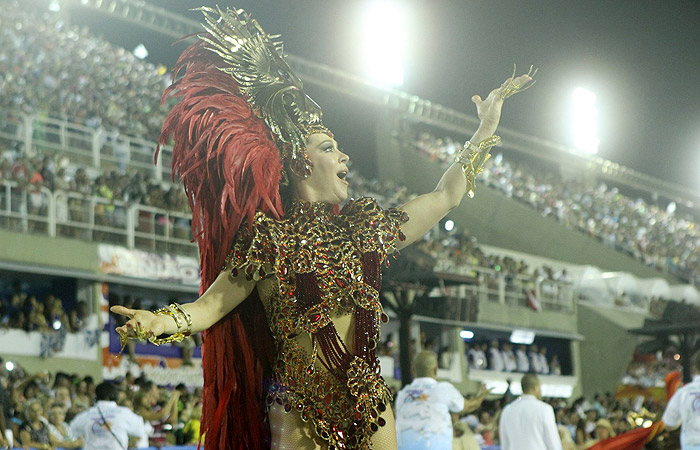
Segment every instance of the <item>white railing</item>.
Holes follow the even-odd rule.
[[[576,298],[572,283],[516,274],[511,274],[487,268],[469,265],[462,265],[458,266],[450,263],[447,259],[438,258],[440,262],[436,266],[434,270],[438,273],[457,274],[464,276],[470,283],[464,283],[454,288],[447,288],[451,296],[466,302],[475,299],[481,302],[489,301],[511,306],[528,307],[535,309],[575,313]],[[455,313],[461,316],[468,315],[469,305],[457,305]],[[461,320],[467,320],[467,317],[461,317]]]
[[[3,180],[0,185],[0,227],[13,231],[45,234],[51,237],[75,238],[98,242],[105,242],[148,251],[189,255],[196,255],[196,246],[191,242],[190,219],[189,214],[156,208],[72,192],[57,191],[53,192],[44,187],[22,186],[15,182]]]
[[[32,156],[38,153],[56,153],[69,158],[74,165],[93,167],[100,170],[124,170],[128,169],[142,173],[146,179],[152,179],[159,182],[170,177],[172,149],[167,146],[161,149],[159,160],[154,163],[156,143],[144,139],[111,133],[101,128],[96,129],[59,119],[13,112],[4,112],[0,117],[0,143],[22,143],[27,155]]]

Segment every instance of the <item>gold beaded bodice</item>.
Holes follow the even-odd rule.
[[[385,423],[379,416],[390,400],[390,393],[380,373],[376,350],[379,339],[379,321],[387,321],[379,300],[381,284],[380,264],[395,251],[396,239],[404,240],[399,226],[409,218],[401,210],[383,210],[370,197],[350,201],[339,214],[332,214],[330,204],[295,202],[283,220],[274,220],[258,212],[252,227],[242,229],[227,261],[227,268],[235,274],[242,270],[249,279],[258,280],[272,278],[278,289],[263,301],[270,330],[275,342],[277,360],[273,362],[274,381],[268,391],[267,404],[276,402],[289,412],[297,410],[303,420],[312,422],[319,437],[328,443],[330,448],[370,449],[370,435]],[[343,342],[335,328],[332,316],[354,314],[354,342]],[[299,344],[297,337],[307,333],[313,345],[311,352]]]

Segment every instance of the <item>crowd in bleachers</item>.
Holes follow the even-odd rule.
[[[487,169],[480,175],[482,182],[539,211],[543,216],[554,218],[565,226],[579,230],[601,241],[606,245],[626,253],[652,267],[673,273],[696,285],[700,275],[700,232],[693,218],[679,213],[673,205],[665,209],[639,198],[635,199],[625,196],[616,188],[590,180],[563,180],[557,173],[514,163],[505,159],[502,155],[496,155],[487,162]],[[425,132],[406,140],[415,149],[430,158],[445,164],[451,163],[461,146],[451,138],[439,139]]]
[[[649,426],[652,421],[660,419],[665,403],[652,400],[642,401],[638,399],[617,399],[612,394],[595,394],[592,399],[580,398],[570,403],[562,399],[545,399],[554,409],[558,428],[564,450],[585,450],[600,440],[620,434],[640,426]],[[483,446],[498,444],[498,422],[502,408],[514,397],[508,391],[503,398],[495,401],[486,401],[475,413],[464,416],[455,427],[456,439],[472,440]]]
[[[33,448],[51,449],[58,448],[82,448],[82,440],[73,437],[69,424],[76,415],[94,405],[96,383],[93,377],[43,371],[31,375],[16,363],[0,361],[0,407],[6,416],[7,427],[12,430],[16,447],[24,447],[32,443]],[[144,377],[135,378],[131,373],[115,381],[119,394],[117,404],[127,407],[141,416],[150,434],[131,441],[129,448],[152,446],[197,444],[200,425],[202,389],[183,386],[158,386]],[[649,399],[616,398],[608,394],[597,394],[590,399],[580,398],[571,402],[561,399],[544,399],[554,407],[558,427],[564,450],[585,450],[598,440],[617,435],[659,419],[665,403]],[[516,397],[508,389],[503,397],[486,400],[477,411],[460,417],[454,427],[456,445],[462,445],[462,441],[474,442],[481,446],[498,445],[498,420],[503,407]]]
[[[663,351],[659,351],[655,353],[636,353],[629,364],[625,375],[622,380],[622,384],[629,385],[640,386],[645,388],[656,387],[664,387],[666,382],[666,375],[671,372],[681,370],[680,356],[677,352],[675,348],[671,347]]]
[[[86,28],[69,25],[60,14],[23,6],[19,0],[10,0],[0,19],[0,109],[20,110],[25,113],[45,115],[64,118],[88,126],[156,140],[166,109],[160,107],[160,96],[170,81],[165,69],[136,58],[132,52],[112,45],[105,40],[97,37]]]
[[[159,106],[161,93],[171,80],[165,69],[138,59],[130,52],[112,45],[83,28],[68,25],[59,13],[37,11],[19,7],[17,0],[11,0],[15,7],[8,7],[0,20],[0,108],[34,114],[57,116],[91,127],[138,137],[153,141],[158,135],[165,110]],[[565,225],[585,232],[616,249],[627,253],[653,267],[678,274],[693,284],[700,275],[700,231],[692,219],[641,200],[625,197],[616,188],[584,181],[562,180],[557,174],[516,165],[499,157],[493,157],[482,176],[484,182]],[[153,193],[148,183],[123,174],[99,174],[92,191],[120,199],[146,198],[153,206],[183,208],[182,199],[169,198],[159,187]],[[462,144],[449,137],[437,138],[422,132],[412,141],[415,148],[435,160],[450,162]],[[0,171],[14,173],[15,177],[25,176],[28,184],[51,183],[41,172],[42,161],[28,161],[13,170],[0,160]],[[388,196],[395,200],[408,195],[405,188],[393,187]],[[70,183],[70,171],[55,177],[54,182],[63,187]],[[372,181],[357,191],[373,196]],[[79,187],[88,191],[83,182]],[[139,186],[134,193],[131,186]]]
[[[73,308],[65,308],[64,303],[61,299],[51,294],[47,295],[40,301],[35,295],[28,295],[19,289],[8,296],[0,295],[0,326],[11,328],[22,329],[28,332],[33,331],[46,332],[50,331],[63,332],[78,332],[86,328],[89,312],[86,303],[78,300]]]
[[[0,413],[5,413],[6,425],[12,432],[15,447],[51,450],[55,448],[76,449],[82,448],[83,440],[73,437],[69,423],[76,415],[94,405],[96,383],[92,377],[59,372],[53,373],[46,371],[30,374],[15,362],[10,361],[4,362],[0,358]],[[151,446],[198,444],[202,393],[200,388],[190,389],[183,385],[171,387],[158,386],[144,377],[135,378],[131,373],[115,382],[119,392],[117,403],[130,409],[142,417],[148,434],[129,442],[129,448],[142,448]]]
[[[9,180],[19,184],[19,188],[33,193],[43,186],[52,191],[58,190],[81,195],[85,197],[96,196],[106,200],[138,204],[179,212],[189,211],[184,192],[179,185],[167,185],[146,179],[139,171],[132,174],[111,170],[105,173],[89,168],[74,165],[64,156],[52,154],[28,157],[17,151],[5,150],[0,146],[0,180]],[[44,205],[32,205],[33,208],[40,208]]]

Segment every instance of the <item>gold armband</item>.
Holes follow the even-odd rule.
[[[484,164],[490,158],[490,149],[501,142],[500,137],[495,135],[482,140],[477,146],[470,141],[465,142],[463,149],[459,152],[455,158],[455,163],[461,164],[466,180],[467,195],[472,199],[475,194],[475,179],[476,175],[482,172]]]
[[[159,345],[182,341],[191,334],[192,321],[191,317],[179,303],[173,303],[173,304],[165,306],[153,312],[156,315],[166,315],[173,318],[177,327],[177,332],[165,338],[160,338],[152,337],[147,340],[157,346]],[[183,320],[187,327],[183,332]]]

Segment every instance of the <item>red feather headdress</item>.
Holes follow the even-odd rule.
[[[303,177],[310,173],[311,167],[305,153],[305,141],[310,131],[326,131],[320,123],[321,109],[302,91],[302,84],[280,55],[281,46],[271,40],[258,24],[241,10],[225,12],[202,7],[205,17],[205,33],[181,55],[174,69],[175,81],[163,94],[163,101],[171,95],[179,100],[166,117],[159,140],[159,147],[174,140],[172,161],[173,177],[182,180],[193,214],[192,231],[199,248],[201,272],[200,294],[205,292],[222,270],[227,254],[241,226],[250,225],[257,210],[279,219],[284,213],[279,188],[284,169],[283,160],[291,171]],[[251,297],[206,332],[203,346],[204,398],[202,426],[207,448],[220,450],[269,448],[268,427],[264,420],[263,379],[268,376],[274,349],[262,307],[254,292]]]

